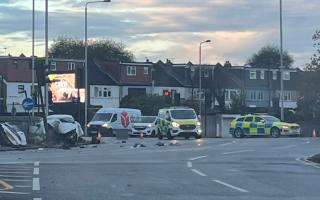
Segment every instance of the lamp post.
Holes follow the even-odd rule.
[[[48,0],[46,0],[45,3],[45,65],[47,68],[49,63],[48,52]],[[46,83],[45,88],[45,116],[47,117],[49,113],[48,96],[48,83]]]
[[[283,86],[283,67],[284,69],[283,62],[283,38],[282,21],[282,0],[280,0],[280,91],[281,89],[280,93],[281,111],[281,120],[284,120],[284,105],[283,96],[284,91]]]
[[[111,2],[111,0],[101,0],[99,1],[92,1],[86,2],[85,7],[85,71],[84,69],[85,75],[85,121],[84,125],[85,127],[85,135],[87,135],[87,129],[88,111],[88,45],[87,28],[87,9],[89,4],[100,3],[104,3],[102,2],[108,3],[106,2]]]
[[[34,67],[35,62],[34,57],[34,50],[35,34],[35,0],[33,0],[32,5],[32,71],[31,69],[32,73],[32,82],[31,93],[31,97],[33,97],[34,93],[34,85],[35,79],[34,74],[35,68],[34,70],[35,65]],[[34,116],[34,109],[32,109],[32,116]]]
[[[201,118],[202,101],[202,70],[201,63],[202,53],[201,55],[202,51],[201,53],[202,48],[202,44],[206,43],[210,43],[212,41],[210,40],[206,40],[202,42],[201,42],[199,46],[199,114]]]

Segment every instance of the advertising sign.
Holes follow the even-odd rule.
[[[77,101],[78,99],[78,90],[75,86],[75,81],[76,76],[75,73],[69,73],[67,74],[51,74],[49,75],[49,79],[51,83],[49,85],[49,89],[52,93],[52,100],[54,103],[65,102],[70,102]],[[79,90],[80,96],[80,102],[84,102],[85,98],[85,92],[84,88]]]

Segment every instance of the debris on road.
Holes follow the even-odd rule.
[[[24,133],[25,132],[19,131],[15,126],[9,125],[11,124],[4,122],[6,123],[0,123],[0,143],[1,145],[10,146],[23,146],[27,145],[26,137]]]
[[[158,142],[157,144],[156,142],[156,146],[164,146],[166,145],[162,142]]]
[[[171,140],[169,144],[170,146],[181,145],[176,141],[178,140],[173,140],[172,141]]]
[[[146,147],[147,146],[141,143],[136,143],[133,145],[133,149],[134,148]]]
[[[315,163],[319,163],[320,165],[320,154],[317,154],[308,158],[307,159],[307,160]]]

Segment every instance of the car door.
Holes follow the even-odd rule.
[[[255,121],[257,128],[257,135],[264,135],[266,134],[265,129],[265,120],[262,118],[257,116],[255,117]]]
[[[247,135],[251,135],[252,133],[252,129],[254,129],[250,127],[252,127],[253,117],[254,116],[250,116],[246,117],[243,123],[242,128],[244,134]]]

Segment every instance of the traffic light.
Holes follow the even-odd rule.
[[[168,97],[170,97],[170,94],[169,90],[163,90],[163,96]]]
[[[172,102],[171,101],[171,94],[169,90],[163,90],[163,95],[165,98],[165,102],[166,104],[170,104],[170,106]]]
[[[49,69],[48,65],[45,65],[45,61],[43,60],[36,60],[35,62],[35,66],[36,72],[38,83],[39,86],[43,86],[50,82],[49,78],[48,76],[50,72]]]
[[[82,68],[77,68],[76,71],[76,88],[85,88],[84,79],[84,69]]]
[[[174,93],[173,100],[174,106],[180,106],[180,93]]]

